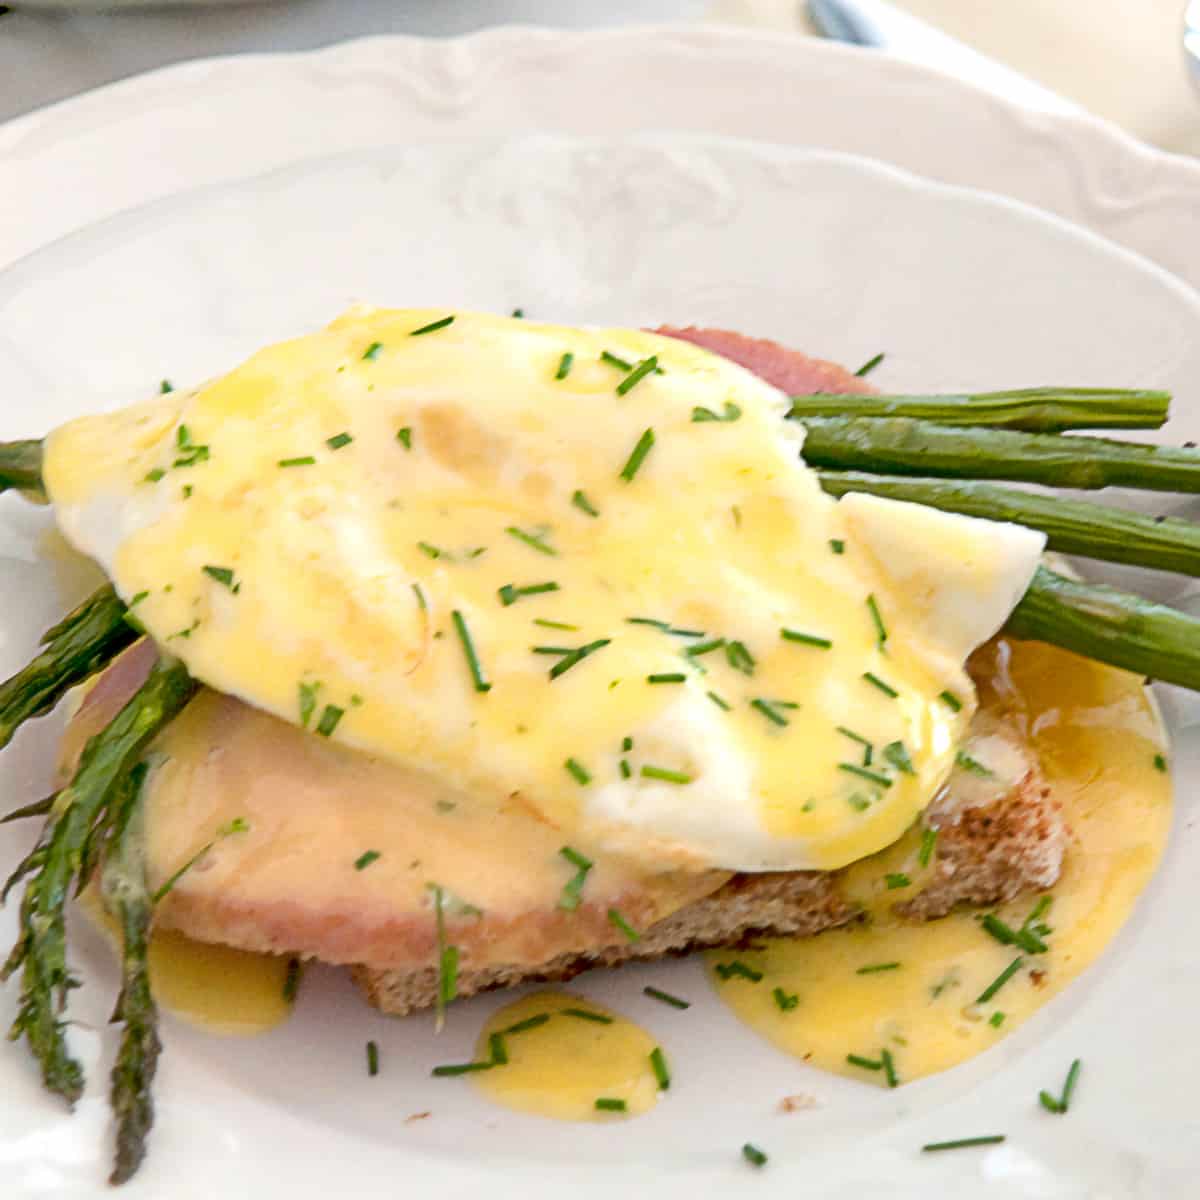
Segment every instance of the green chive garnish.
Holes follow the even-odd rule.
[[[601,352],[600,360],[627,372],[633,370],[633,364],[606,350]]]
[[[726,402],[722,413],[718,413],[710,408],[699,406],[693,408],[691,418],[692,423],[713,422],[730,422],[735,421],[743,414],[739,406],[731,402]]]
[[[898,698],[899,692],[892,686],[872,672],[864,672],[862,676],[863,679],[891,698]]]
[[[478,693],[485,693],[490,691],[492,684],[486,679],[471,636],[462,613],[458,610],[453,610],[451,616],[466,658],[473,684],[474,690]]]
[[[370,344],[361,356],[363,361],[375,361],[379,354],[382,348],[382,343],[375,341]]]
[[[651,765],[643,765],[640,772],[642,777],[682,785],[692,783],[692,777],[682,772],[672,770]]]
[[[841,539],[829,539],[829,545],[833,553],[837,555],[841,555],[844,554],[845,548],[845,542]]]
[[[326,705],[316,728],[316,733],[321,736],[330,737],[334,732],[344,713],[343,709],[334,705]]]
[[[326,445],[333,450],[337,450],[351,443],[353,440],[352,436],[347,432],[343,432],[326,439]]]
[[[753,675],[756,664],[756,660],[743,642],[734,640],[727,643],[725,647],[726,659],[730,666],[746,675]]]
[[[767,1154],[757,1147],[749,1143],[745,1143],[742,1148],[742,1154],[745,1159],[756,1168],[761,1168],[768,1162],[768,1158]]]
[[[556,371],[554,376],[555,380],[561,381],[568,376],[572,367],[574,359],[574,354],[570,350],[562,354]]]
[[[551,581],[542,583],[517,587],[511,584],[505,585],[497,591],[502,604],[507,607],[516,602],[520,597],[541,594],[559,590],[559,586],[556,582]]]
[[[581,901],[581,893],[587,877],[593,866],[593,862],[569,846],[564,846],[559,851],[560,856],[577,868],[576,874],[564,887],[558,905],[561,910],[572,911],[577,909]]]
[[[437,547],[423,541],[418,541],[417,546],[422,552],[432,559],[437,559],[441,557],[442,551]]]
[[[722,648],[725,644],[725,639],[721,638],[717,638],[687,647],[684,652],[685,656],[690,657],[697,657]]]
[[[411,586],[419,608],[423,611],[427,611],[428,606],[426,598],[420,584],[414,581]]]
[[[558,552],[544,541],[545,533],[530,534],[517,527],[506,527],[505,532],[532,548],[548,556],[557,556]]]
[[[640,437],[625,465],[619,473],[619,477],[628,482],[632,481],[655,442],[655,436],[652,428],[647,428]]]
[[[661,1002],[677,1009],[684,1010],[690,1007],[690,1002],[666,992],[651,986],[647,986],[642,989],[644,994]]]
[[[873,751],[873,743],[868,739],[846,727],[838,726],[834,730],[856,742],[864,747],[864,751],[863,766],[870,766],[872,761]]]
[[[901,873],[889,873],[884,876],[887,890],[895,890],[905,888],[911,886],[911,879],[907,874]]]
[[[584,1009],[571,1007],[559,1010],[561,1015],[570,1016],[579,1019],[607,1025],[613,1023],[614,1019],[607,1015]]]
[[[890,1051],[886,1048],[880,1051],[880,1056],[882,1063],[888,1088],[894,1088],[898,1086],[898,1080],[894,1065],[893,1058]]]
[[[146,474],[143,481],[153,483],[157,482],[165,477],[166,471],[161,468],[154,468]]]
[[[658,365],[657,355],[651,355],[639,363],[617,386],[616,390],[618,395],[624,396],[636,386],[647,375],[655,371]]]
[[[780,631],[783,640],[823,649],[830,649],[833,643],[830,639],[782,627]]]
[[[572,496],[572,504],[586,514],[592,517],[599,517],[599,512],[592,504],[581,490],[576,490]]]
[[[437,1021],[439,1030],[444,1020],[445,1010],[457,995],[457,973],[459,952],[457,946],[446,944],[444,913],[444,891],[440,885],[431,885],[435,903],[438,956],[439,957],[436,1004]]]
[[[542,618],[534,618],[532,623],[541,627],[574,632],[579,630],[578,626],[565,623]]]
[[[888,635],[887,628],[883,621],[875,596],[872,594],[867,597],[866,603],[876,631],[877,644],[880,650],[884,650]]]
[[[774,707],[777,702],[771,702],[762,698],[756,698],[750,701],[750,707],[759,712],[775,725],[782,727],[790,724],[787,718]]]
[[[612,639],[605,638],[596,640],[567,653],[549,670],[549,676],[552,681],[557,678],[597,650],[609,644]]]
[[[372,849],[366,851],[355,860],[354,866],[356,870],[361,871],[376,861],[381,858],[381,852]]]
[[[664,1053],[661,1047],[656,1047],[649,1056],[649,1061],[657,1082],[659,1089],[664,1091],[669,1089],[671,1081],[670,1073],[666,1061]]]
[[[1081,1067],[1081,1059],[1075,1059],[1070,1066],[1063,1090],[1060,1098],[1056,1098],[1046,1091],[1040,1091],[1038,1100],[1047,1111],[1060,1115],[1068,1112]]]
[[[405,450],[411,450],[412,446],[412,427],[406,426],[399,429],[396,436],[398,441],[404,446]]]
[[[568,758],[563,765],[580,786],[585,786],[589,784],[591,780],[591,776],[584,766],[573,758]]]
[[[763,978],[763,973],[751,967],[739,960],[734,960],[728,963],[717,964],[715,968],[719,977],[726,981],[732,978],[743,978],[753,983],[760,982]]]
[[[798,994],[789,994],[782,988],[777,986],[773,990],[772,995],[778,1008],[784,1012],[790,1011],[799,1006],[799,998]]]
[[[321,686],[319,682],[308,684],[301,682],[298,687],[299,699],[299,709],[302,727],[307,727],[311,718],[315,711],[317,699],[317,694]]]
[[[1024,961],[1023,957],[1017,956],[1001,973],[976,999],[976,1004],[984,1004],[991,1000],[1022,966]]]
[[[709,690],[706,694],[708,698],[720,708],[726,712],[731,711],[732,706],[723,699],[716,693]]]
[[[412,337],[424,335],[447,327],[453,323],[455,319],[455,315],[450,315],[430,323],[410,332],[409,336]]]
[[[431,1073],[434,1077],[450,1077],[492,1069],[497,1063],[490,1061],[472,1062],[460,1064],[445,1065],[434,1067]]]
[[[1167,769],[1167,762],[1165,756],[1160,753],[1154,754],[1153,763],[1154,767],[1157,771],[1166,773]]]
[[[918,860],[922,868],[928,867],[933,855],[938,835],[938,830],[931,828],[925,828],[922,833],[922,837]]]
[[[636,942],[640,940],[640,933],[631,927],[619,911],[615,908],[609,908],[607,914],[608,920],[629,942]]]
[[[970,773],[983,778],[991,778],[994,773],[986,766],[960,749],[956,754],[956,766]]]
[[[880,1060],[872,1060],[860,1055],[848,1054],[846,1058],[847,1063],[867,1070],[878,1071],[883,1069],[883,1062]]]
[[[614,1112],[623,1112],[627,1111],[627,1103],[624,1099],[607,1097],[596,1098],[594,1105],[595,1109],[599,1111]]]
[[[232,591],[235,590],[233,569],[221,566],[205,565],[202,569],[205,574]]]
[[[171,382],[167,379],[162,379],[160,382],[160,394],[168,394],[173,392],[174,388]]]
[[[686,682],[687,676],[682,673],[660,673],[646,676],[646,682],[650,684],[672,684]]]
[[[893,780],[887,776],[856,764],[848,763],[837,763],[837,769],[864,779],[884,788],[892,786]]]
[[[899,772],[910,775],[917,774],[907,750],[902,741],[894,741],[886,745],[882,752],[883,758]]]
[[[1006,1014],[1001,1011],[995,1011],[989,1019],[989,1025],[994,1028],[999,1028],[1003,1023]]]
[[[550,1015],[542,1013],[525,1019],[501,1031],[505,1035],[513,1035],[531,1030],[547,1023],[550,1019]]]
[[[857,969],[855,974],[862,975],[866,975],[898,969],[902,966],[899,961],[888,962],[868,965]]]
[[[496,1066],[507,1065],[509,1061],[507,1049],[503,1034],[494,1032],[489,1035],[488,1043],[489,1047],[489,1061]]]
[[[856,377],[865,377],[879,365],[883,360],[886,355],[882,352],[875,355],[857,369],[854,373]]]
[[[947,689],[939,694],[938,699],[954,712],[960,712],[963,706],[962,702],[956,695]]]
[[[965,1148],[1000,1144],[1005,1143],[1006,1135],[989,1135],[928,1144],[921,1147],[922,1152],[937,1152]]]
[[[366,1052],[368,1075],[371,1077],[377,1076],[379,1072],[379,1052],[378,1047],[375,1041],[371,1040],[366,1043]]]
[[[315,465],[317,460],[314,456],[308,455],[279,460],[277,464],[279,468],[288,468],[304,466]]]

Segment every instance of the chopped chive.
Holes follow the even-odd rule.
[[[490,1060],[438,1066],[433,1068],[431,1074],[436,1077],[446,1077],[457,1076],[492,1069],[496,1064]]]
[[[607,1097],[596,1098],[594,1105],[595,1109],[599,1111],[614,1112],[623,1112],[627,1111],[627,1103],[624,1099]]]
[[[291,957],[288,961],[282,993],[282,997],[287,1004],[294,1004],[297,997],[303,971],[303,964],[299,958]]]
[[[506,527],[505,532],[532,548],[548,556],[557,556],[558,552],[544,541],[545,534],[530,534],[514,526]]]
[[[554,377],[555,380],[560,381],[566,378],[569,374],[574,361],[574,355],[572,351],[567,351],[562,354],[556,371]]]
[[[981,924],[985,931],[1002,944],[1007,945],[1015,944],[1028,953],[1046,953],[1048,947],[1027,924],[1018,930],[1013,929],[992,912],[982,917]]]
[[[656,370],[658,366],[658,360],[656,355],[651,355],[639,363],[617,386],[616,391],[618,395],[623,396],[633,389],[645,377]]]
[[[896,689],[872,672],[864,672],[862,676],[863,679],[891,698],[897,698],[899,693]]]
[[[580,786],[587,786],[591,781],[591,777],[589,773],[583,765],[573,758],[568,758],[564,764],[565,768]]]
[[[774,707],[773,703],[761,698],[756,698],[750,701],[750,707],[764,715],[769,721],[777,726],[783,727],[789,724],[788,719]]]
[[[753,983],[758,983],[764,978],[763,973],[751,967],[739,960],[734,960],[728,963],[717,964],[715,968],[719,977],[725,981],[734,978],[743,978]]]
[[[936,1143],[929,1143],[921,1147],[922,1152],[936,1152],[1004,1143],[1006,1139],[1005,1135],[989,1135],[985,1136],[974,1137]]]
[[[347,432],[343,432],[326,439],[326,445],[333,450],[337,450],[353,442],[353,437]]]
[[[489,1047],[489,1061],[495,1066],[506,1065],[510,1062],[503,1034],[494,1032],[489,1035],[488,1043]]]
[[[336,705],[326,705],[316,728],[316,734],[327,738],[332,735],[344,714],[344,710]]]
[[[524,1019],[501,1031],[505,1035],[513,1035],[531,1030],[547,1023],[550,1019],[550,1015],[543,1013]]]
[[[845,548],[845,542],[841,539],[830,539],[829,544],[830,548],[835,555],[840,555],[844,554]]]
[[[570,1016],[579,1019],[607,1025],[613,1023],[614,1019],[607,1015],[584,1009],[571,1007],[559,1010],[561,1015]]]
[[[650,626],[665,631],[669,631],[670,627],[669,623],[658,619],[641,617],[625,618],[625,623]]]
[[[901,873],[887,873],[884,877],[887,890],[895,890],[905,888],[911,886],[911,879],[907,874]]]
[[[382,348],[382,343],[374,340],[367,348],[364,352],[361,357],[363,361],[375,361],[379,354]]]
[[[753,675],[756,664],[756,660],[743,642],[735,640],[727,643],[725,647],[726,659],[730,666],[746,675]]]
[[[309,722],[315,711],[317,699],[317,694],[321,686],[319,682],[308,684],[301,682],[298,687],[299,701],[299,709],[302,727],[307,728]]]
[[[576,490],[572,496],[572,504],[586,514],[592,517],[599,517],[599,512],[590,502],[582,490]]]
[[[879,365],[883,361],[885,354],[880,352],[868,360],[854,372],[855,376],[860,377],[865,377]]]
[[[619,772],[622,779],[627,780],[632,777],[632,768],[628,760],[622,758],[619,763]]]
[[[870,806],[870,800],[861,794],[856,792],[846,799],[849,804],[856,812],[865,812]]]
[[[455,317],[453,314],[429,323],[410,332],[408,336],[412,337],[424,335],[447,327],[454,322]]]
[[[880,1060],[874,1060],[855,1054],[847,1054],[846,1059],[848,1064],[867,1070],[878,1071],[883,1069],[883,1062]]]
[[[568,631],[578,631],[578,626],[542,618],[534,618],[533,623],[542,627]]]
[[[670,1089],[671,1077],[662,1047],[656,1047],[649,1055],[649,1061],[657,1082],[659,1089],[664,1091]]]
[[[644,994],[676,1009],[685,1010],[690,1007],[690,1002],[666,992],[651,986],[647,986],[642,989]]]
[[[600,360],[627,372],[633,370],[633,364],[622,358],[606,350],[601,352],[600,356]]]
[[[919,865],[923,868],[928,867],[934,852],[938,835],[938,830],[931,828],[925,828],[922,833],[922,838],[918,858]]]
[[[235,590],[234,577],[234,572],[231,568],[220,566],[205,565],[202,569],[205,574],[232,591]]]
[[[731,711],[731,705],[729,704],[716,693],[709,690],[706,694],[708,698],[720,708],[726,712]]]
[[[640,940],[640,933],[631,927],[619,911],[615,908],[608,908],[607,915],[609,921],[629,942],[636,942]]]
[[[956,754],[956,766],[970,773],[983,778],[993,777],[994,773],[986,766],[960,749]]]
[[[634,746],[634,742],[632,737],[627,735],[623,738],[621,748],[623,752],[628,752],[632,750]]]
[[[174,388],[172,384],[169,380],[164,378],[165,379],[160,380],[160,394],[168,394],[174,391]]]
[[[1017,956],[976,999],[976,1004],[984,1004],[991,1000],[1022,966],[1024,961],[1023,957]]]
[[[609,644],[612,639],[605,638],[595,640],[566,654],[549,670],[549,676],[552,681],[557,678],[597,650]]]
[[[962,702],[955,694],[948,690],[943,690],[938,697],[948,708],[955,712],[960,712],[963,706]]]
[[[418,548],[426,555],[432,559],[437,559],[441,557],[442,551],[437,547],[420,540],[417,544]]]
[[[406,451],[410,451],[412,447],[412,429],[410,426],[401,427],[397,432],[396,439],[403,445]]]
[[[315,465],[317,460],[314,456],[306,455],[278,460],[277,466],[280,468],[288,468],[304,466]]]
[[[736,421],[742,414],[742,410],[736,403],[726,401],[722,414],[706,407],[698,406],[692,409],[691,419],[692,423],[713,422],[721,422],[726,423]]]
[[[166,471],[161,468],[154,468],[145,475],[144,480],[146,482],[154,483],[159,481],[165,477]]]
[[[149,597],[150,592],[144,590],[135,594],[130,600],[127,606],[131,608],[139,604]]]
[[[883,758],[893,766],[899,772],[914,776],[916,772],[908,752],[902,741],[897,740],[886,745],[882,752]]]
[[[491,690],[492,684],[486,679],[471,636],[465,620],[460,610],[453,610],[451,615],[468,665],[474,689],[478,693],[485,693]]]
[[[891,1051],[885,1048],[881,1050],[880,1055],[884,1071],[888,1088],[894,1088],[898,1086],[898,1080]]]
[[[531,647],[531,652],[536,654],[560,656],[573,653],[572,648],[564,646],[554,646],[540,645]]]
[[[746,1161],[756,1168],[762,1168],[768,1161],[768,1155],[757,1147],[750,1143],[745,1143],[742,1148],[742,1154]]]
[[[833,643],[830,639],[782,627],[780,631],[783,640],[823,649],[828,649],[832,647]]]
[[[700,638],[704,637],[704,631],[667,627],[665,631],[669,634],[673,636],[688,638]]]
[[[377,1076],[379,1072],[379,1050],[376,1042],[372,1040],[366,1043],[366,1054],[368,1074],[371,1078]]]
[[[419,608],[423,611],[427,611],[428,605],[423,590],[418,582],[413,582],[411,586]]]
[[[363,870],[382,857],[381,852],[371,849],[361,854],[355,861],[354,865],[355,869],[359,871]]]
[[[1060,1101],[1062,1112],[1066,1113],[1069,1109],[1081,1068],[1081,1060],[1077,1058],[1071,1063]]]
[[[512,319],[524,319],[524,312],[523,308],[517,307],[512,310],[511,315]]]
[[[581,903],[581,894],[589,873],[593,867],[593,862],[568,845],[559,849],[559,855],[569,863],[577,868],[576,873],[564,886],[557,907],[566,911],[575,911]]]
[[[776,986],[773,990],[772,995],[778,1008],[784,1012],[790,1011],[796,1008],[799,1004],[799,998],[798,994],[789,994],[781,987]]]
[[[851,739],[864,747],[864,751],[863,766],[870,766],[872,761],[873,751],[873,743],[868,739],[844,726],[836,726],[835,731]]]
[[[873,593],[867,596],[866,604],[876,631],[878,648],[883,651],[888,638],[888,632],[879,609],[877,601]]]
[[[1160,753],[1154,754],[1153,765],[1156,770],[1160,772],[1167,772],[1167,762],[1165,756]]]
[[[624,466],[619,473],[619,477],[628,482],[632,481],[655,442],[655,436],[652,428],[647,428],[642,434]]]
[[[452,1002],[457,993],[458,947],[446,943],[444,912],[444,889],[439,885],[432,885],[435,904],[437,945],[438,949],[438,971],[436,1005],[437,1022],[439,1030],[444,1020],[446,1007]]]
[[[243,817],[237,817],[219,828],[212,839],[188,859],[152,894],[151,901],[157,905],[166,895],[172,891],[181,878],[185,875],[218,844],[226,838],[237,834],[249,832],[251,827]],[[144,775],[144,768],[139,772],[139,776]]]
[[[721,648],[725,645],[725,639],[721,638],[716,638],[687,647],[684,651],[685,656],[690,657],[698,657]]]
[[[641,777],[682,785],[689,784],[693,781],[692,776],[685,773],[651,765],[643,765],[640,772]]]
[[[503,606],[509,606],[517,601],[520,597],[547,593],[559,590],[558,583],[550,581],[542,583],[517,587],[511,584],[505,585],[497,591]]]
[[[897,961],[888,962],[868,965],[857,969],[855,974],[864,975],[878,973],[901,968],[901,963]]]
[[[646,682],[650,684],[665,684],[669,683],[673,684],[686,682],[687,676],[682,673],[660,673],[646,676]]]
[[[994,1028],[998,1028],[1003,1024],[1006,1014],[1001,1011],[995,1011],[989,1019],[989,1025]]]
[[[843,762],[837,764],[837,769],[864,779],[884,788],[891,788],[893,781],[889,777],[878,772],[862,767],[857,764]]]

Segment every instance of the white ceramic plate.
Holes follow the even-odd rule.
[[[1013,203],[929,183],[847,156],[675,136],[668,138],[451,144],[354,153],[148,206],[54,245],[0,276],[0,437],[36,433],[75,413],[140,397],[166,375],[183,384],[224,368],[260,342],[318,325],[354,299],[480,307],[576,322],[695,322],[752,330],[853,364],[886,349],[880,382],[899,388],[1061,381],[1175,387],[1185,403],[1171,436],[1200,431],[1200,410],[1186,405],[1186,385],[1200,375],[1200,301],[1166,273],[1092,236]],[[1077,986],[995,1050],[956,1070],[892,1093],[821,1075],[783,1056],[737,1024],[711,994],[695,961],[584,976],[577,986],[647,1024],[676,1063],[671,1097],[650,1115],[621,1127],[559,1125],[490,1108],[461,1080],[431,1080],[430,1065],[462,1059],[496,996],[456,1005],[440,1039],[426,1017],[390,1022],[368,1011],[339,972],[313,971],[291,1024],[257,1041],[215,1039],[168,1020],[153,1157],[125,1194],[134,1197],[482,1196],[721,1195],[919,1196],[1171,1198],[1189,1196],[1198,1161],[1192,1096],[1200,1060],[1192,1013],[1200,1002],[1200,961],[1188,916],[1197,853],[1184,786],[1179,824],[1165,867],[1117,945]],[[0,1053],[0,1168],[5,1196],[103,1197],[107,1150],[103,1087],[113,1038],[105,1029],[116,973],[103,948],[82,929],[78,961],[90,984],[72,997],[76,1036],[93,1088],[73,1119],[42,1094],[22,1047]],[[25,661],[41,628],[89,585],[67,559],[47,554],[49,516],[7,497],[0,504],[0,678]],[[0,792],[12,805],[46,790],[56,720],[28,728],[0,758]],[[1068,1120],[1048,1119],[1035,1102],[1075,1055],[1086,1059],[1086,1082]],[[1011,1140],[995,1150],[923,1159],[916,1150],[926,1140],[997,1131]],[[688,1013],[669,1011],[640,995],[650,981],[695,999]],[[1175,753],[1182,779],[1196,778],[1197,741],[1185,733]],[[786,1117],[774,1111],[781,1096],[813,1093],[821,1107]],[[765,1173],[752,1173],[737,1151],[752,1139],[773,1155]],[[385,1070],[368,1080],[362,1050],[368,1037],[380,1042]],[[0,863],[14,861],[29,829],[0,833]],[[0,1022],[14,1010],[12,988],[0,995]],[[0,944],[12,937],[13,914],[2,914]]]

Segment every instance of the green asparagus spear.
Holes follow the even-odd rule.
[[[906,417],[953,425],[979,426],[1049,433],[1078,429],[1159,428],[1167,418],[1171,394],[1163,391],[1045,387],[969,394],[920,395],[860,395],[818,394],[792,397],[791,417],[803,420],[825,417]]]
[[[32,662],[14,676],[0,684],[0,750],[10,741],[17,728],[26,720],[50,711],[68,689],[103,668],[138,635],[125,619],[126,609],[111,586],[105,586],[96,592],[65,619],[45,634],[42,640],[45,648]]]
[[[1117,485],[1147,490],[1200,492],[1200,451],[1152,446],[1107,439],[984,429],[967,429],[904,418],[821,418],[804,421],[807,431],[802,457],[812,466],[905,475],[1015,480],[1068,488],[1091,489]]]
[[[1005,625],[1005,632],[1016,638],[1048,642],[1094,660],[1194,690],[1200,690],[1200,621],[1182,612],[1106,586],[1074,581],[1039,566],[1032,583]]]
[[[72,1102],[79,1098],[83,1086],[82,1067],[66,1050],[63,1017],[68,990],[75,984],[66,963],[64,906],[72,883],[77,882],[83,864],[96,858],[93,848],[97,837],[104,838],[112,827],[114,790],[151,738],[185,706],[196,686],[181,663],[173,659],[161,659],[143,684],[107,727],[87,743],[72,782],[59,793],[36,847],[18,866],[10,883],[28,876],[22,902],[18,938],[0,973],[0,982],[8,979],[19,967],[22,972],[19,1007],[9,1038],[25,1037],[41,1068],[45,1087]]]
[[[25,440],[0,444],[0,493],[10,489],[20,490],[30,499],[44,503],[47,498],[42,479],[42,442],[37,440]]]
[[[147,767],[141,762],[116,786],[113,804],[114,822],[102,873],[102,894],[106,907],[117,919],[123,938],[123,983],[113,1018],[123,1023],[121,1042],[111,1076],[111,1106],[117,1122],[115,1162],[109,1183],[122,1184],[132,1177],[143,1160],[154,1115],[151,1090],[161,1046],[157,1031],[157,1010],[150,987],[148,949],[153,903],[147,886],[143,824],[142,786]]]
[[[1200,577],[1200,525],[1174,518],[1154,517],[1096,504],[969,481],[912,478],[849,472],[818,472],[822,488],[831,495],[840,496],[850,492],[863,492],[977,517],[1017,523],[1047,533],[1049,550],[1161,570]]]

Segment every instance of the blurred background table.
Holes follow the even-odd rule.
[[[517,23],[579,28],[662,22],[717,22],[812,34],[799,0],[277,0],[271,3],[203,7],[127,8],[112,12],[20,7],[0,18],[0,121],[108,82],[185,59],[230,53],[303,50],[353,37],[390,32],[437,36],[461,34],[491,25]],[[1200,154],[1200,100],[1188,83],[1181,50],[1182,0],[996,0],[988,4],[958,0],[896,0],[899,6],[1149,142],[1170,150]]]

